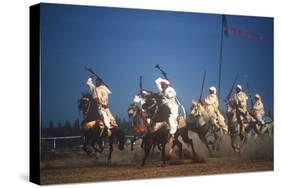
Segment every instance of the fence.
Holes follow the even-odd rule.
[[[83,141],[83,138],[80,136],[68,136],[66,137],[42,137],[41,140],[41,150],[46,151],[51,150],[55,150],[59,148],[78,148],[82,145]],[[127,140],[134,137],[132,136],[129,135],[125,136],[126,139]]]

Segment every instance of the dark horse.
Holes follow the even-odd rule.
[[[97,101],[93,99],[92,95],[88,93],[89,94],[84,94],[78,101],[78,105],[79,111],[82,111],[83,115],[83,120],[81,124],[81,130],[83,138],[83,148],[86,153],[89,154],[92,152],[91,147],[92,146],[95,152],[101,153],[104,149],[102,142],[104,138],[108,137],[109,139],[109,149],[108,162],[110,163],[111,159],[111,155],[113,151],[113,144],[115,139],[117,139],[119,143],[118,147],[120,150],[124,150],[125,137],[124,133],[119,127],[115,127],[111,129],[111,134],[109,137],[108,130],[106,127],[103,123],[101,115],[99,114]],[[97,143],[98,147],[95,147]]]
[[[166,162],[166,158],[165,147],[168,141],[168,136],[169,132],[168,127],[168,120],[170,113],[170,109],[166,105],[162,104],[162,96],[157,94],[153,94],[152,96],[147,99],[145,103],[142,107],[146,114],[147,118],[151,120],[150,126],[147,127],[147,132],[143,138],[143,146],[145,153],[144,157],[140,166],[144,166],[146,160],[152,147],[156,145],[160,147],[162,158],[164,165]],[[187,126],[183,126],[178,128],[174,136],[174,139],[172,147],[178,146],[179,150],[179,157],[181,160],[182,152],[182,143],[178,139],[179,136],[181,136],[184,142],[191,145],[193,154],[194,157],[195,152],[192,139],[188,138],[188,131]]]

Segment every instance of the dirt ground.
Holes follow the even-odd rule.
[[[243,154],[235,154],[229,146],[229,140],[225,139],[221,148],[220,152],[216,152],[210,157],[205,147],[199,142],[195,143],[196,152],[200,157],[200,162],[194,162],[191,158],[191,153],[189,147],[185,146],[183,153],[183,160],[178,160],[176,151],[165,166],[161,161],[160,153],[156,149],[149,157],[145,166],[140,169],[140,163],[144,153],[139,146],[135,145],[135,149],[132,153],[128,147],[123,152],[117,149],[113,152],[111,166],[107,165],[106,161],[107,151],[100,155],[98,161],[93,153],[88,157],[81,149],[69,150],[60,150],[44,153],[42,153],[41,168],[41,184],[48,184],[72,183],[79,182],[94,182],[114,180],[126,180],[139,179],[156,178],[173,177],[231,173],[265,171],[270,171],[274,169],[273,156],[273,144],[271,140],[248,143]]]

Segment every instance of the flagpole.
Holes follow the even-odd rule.
[[[224,15],[222,15],[222,26],[221,31],[220,46],[220,50],[219,65],[219,73],[218,88],[218,98],[220,101],[221,87],[221,79],[222,63],[222,57],[223,41],[224,25]]]

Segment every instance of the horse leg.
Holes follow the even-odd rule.
[[[103,140],[101,139],[98,143],[100,149],[100,153],[102,153],[104,150]]]
[[[109,143],[109,153],[107,161],[108,165],[112,164],[111,163],[111,157],[113,150],[113,140],[110,136]]]
[[[209,144],[206,139],[204,139],[204,143],[208,150],[210,156],[212,156],[212,151],[209,145]]]
[[[193,140],[188,138],[187,143],[189,143],[191,147],[192,151],[192,159],[195,161],[199,161],[198,157],[199,157],[196,152],[194,148],[194,145]]]
[[[220,128],[218,132],[218,139],[217,137],[218,141],[217,139],[216,151],[219,151],[220,150],[220,146],[222,139],[222,129]]]
[[[165,147],[166,144],[164,142],[162,145],[162,156],[163,164],[166,164],[166,160]]]
[[[134,136],[131,140],[130,138],[131,151],[135,150],[134,149],[133,146],[134,148],[134,143],[136,140],[136,136]]]
[[[148,156],[152,146],[152,143],[144,143],[144,146],[145,154],[141,164],[141,167],[143,167]]]
[[[92,151],[89,146],[89,145],[91,141],[91,137],[89,135],[85,135],[84,138],[85,138],[84,142],[83,149],[87,154],[88,155],[89,155],[93,152]]]
[[[182,144],[178,139],[178,137],[175,137],[173,143],[173,144],[169,151],[169,157],[171,158],[174,151],[174,147],[177,146],[179,150],[179,160],[183,159],[182,158]]]
[[[156,144],[155,143],[152,145],[151,154],[150,156],[153,157],[154,149],[155,151]]]

